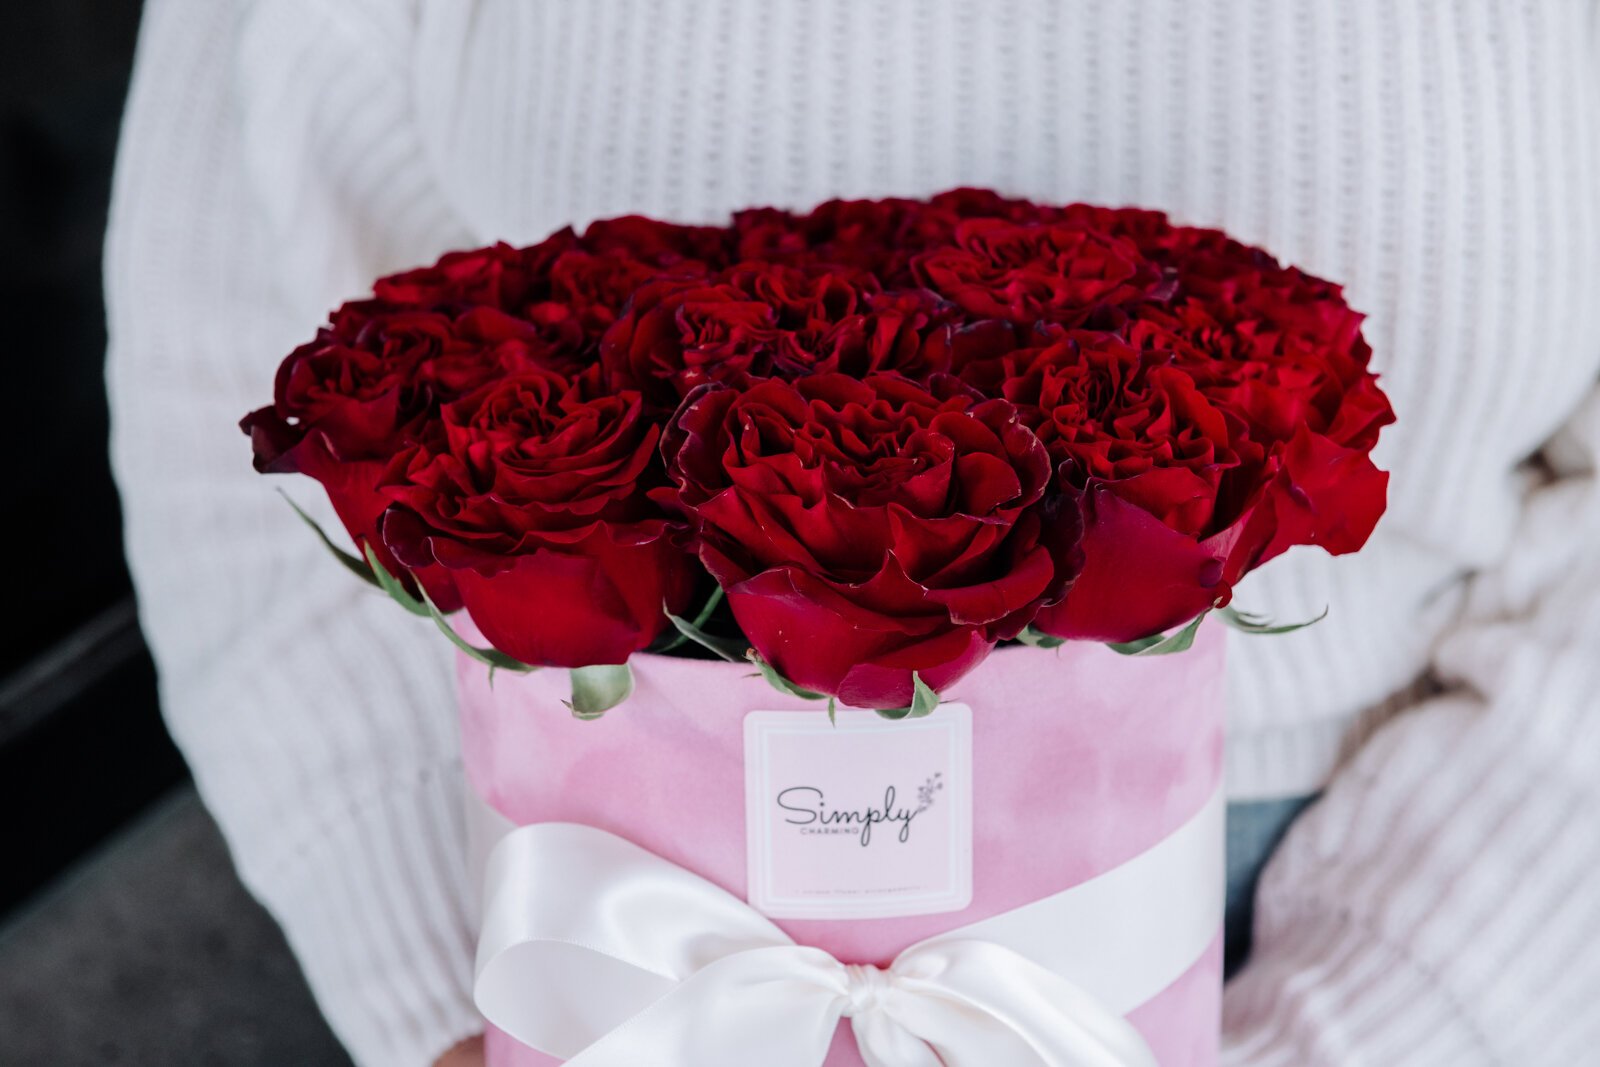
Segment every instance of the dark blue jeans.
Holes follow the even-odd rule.
[[[1312,797],[1231,803],[1228,808],[1226,855],[1227,877],[1227,898],[1225,922],[1225,970],[1230,977],[1247,959],[1250,949],[1255,890],[1262,869],[1294,819],[1316,799]]]

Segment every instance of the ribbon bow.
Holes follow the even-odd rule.
[[[520,1041],[578,1067],[637,1067],[646,1063],[701,1067],[817,1067],[824,1061],[840,1018],[849,1018],[862,1058],[869,1067],[1153,1067],[1155,1060],[1138,1031],[1081,986],[1013,948],[959,930],[912,945],[886,967],[842,963],[822,949],[800,945],[734,895],[620,837],[581,824],[543,823],[512,830],[489,857],[475,994],[485,1018]]]

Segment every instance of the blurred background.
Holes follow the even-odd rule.
[[[0,320],[6,324],[9,405],[0,426],[7,465],[3,541],[11,591],[0,657],[0,1065],[301,1065],[348,1064],[317,1012],[276,926],[237,883],[220,837],[188,785],[186,769],[160,723],[154,668],[142,640],[122,550],[117,498],[108,463],[100,257],[116,142],[141,9],[137,0],[5,0],[0,5]]]

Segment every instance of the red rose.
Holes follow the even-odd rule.
[[[350,303],[338,310],[316,340],[293,351],[278,368],[275,403],[248,415],[240,425],[253,439],[256,468],[267,473],[298,472],[322,482],[343,525],[358,544],[371,545],[385,568],[404,577],[405,571],[383,544],[378,522],[389,501],[377,485],[385,465],[433,416],[439,405],[507,374],[544,366],[569,368],[593,361],[594,337],[573,340],[491,307],[454,303],[454,315],[441,311],[398,308],[377,299]],[[460,602],[445,573],[434,569],[415,575],[442,610],[456,610]],[[461,279],[465,285],[475,284],[476,276]]]
[[[1297,544],[1318,544],[1333,555],[1354,552],[1364,545],[1385,508],[1388,474],[1375,468],[1369,456],[1382,428],[1395,420],[1392,408],[1368,368],[1370,350],[1360,333],[1361,316],[1346,307],[1336,287],[1290,270],[1276,276],[1283,284],[1252,292],[1233,312],[1236,321],[1224,328],[1193,307],[1182,310],[1183,335],[1194,347],[1176,346],[1187,370],[1211,402],[1245,422],[1249,436],[1267,451],[1269,474],[1251,532],[1232,547],[1228,563],[1230,581]]]
[[[1243,574],[1295,544],[1319,544],[1332,553],[1351,552],[1363,545],[1384,508],[1387,476],[1373,467],[1368,454],[1393,413],[1367,367],[1371,353],[1360,333],[1361,316],[1346,305],[1340,291],[1218,231],[1174,226],[1159,212],[1074,205],[1038,216],[1045,226],[1101,234],[1136,249],[1160,279],[1133,299],[1113,298],[1117,314],[1083,318],[1110,332],[1061,332],[1074,318],[1051,313],[1035,323],[985,300],[986,291],[1003,292],[950,250],[934,250],[926,258],[962,268],[954,283],[974,286],[962,303],[975,313],[1007,312],[1012,331],[980,323],[957,337],[952,361],[966,381],[1018,402],[1060,465],[1061,491],[1077,498],[1084,513],[1085,568],[1065,601],[1042,612],[1037,626],[1058,636],[1123,641],[1168,628],[1225,599]],[[990,257],[1022,263],[1026,254]]]
[[[379,519],[389,502],[376,484],[386,463],[427,416],[428,394],[417,385],[418,368],[432,360],[449,359],[456,343],[452,322],[443,315],[415,310],[386,315],[375,301],[345,306],[315,340],[294,350],[278,368],[274,403],[245,416],[240,426],[252,439],[257,471],[303,473],[321,482],[340,520],[358,545],[370,545],[391,573],[405,573],[380,538]],[[460,604],[446,576],[431,573],[419,577],[440,607],[452,611]]]
[[[437,415],[438,407],[505,376],[544,367],[575,375],[595,362],[598,340],[637,287],[663,269],[694,271],[692,254],[721,247],[708,230],[633,219],[597,223],[581,238],[564,229],[529,249],[502,245],[445,255],[435,264],[379,279],[373,298],[343,305],[314,341],[291,352],[279,368],[274,404],[247,415],[241,426],[252,437],[258,471],[303,473],[320,481],[353,540],[371,545],[387,570],[405,576],[404,568],[383,543],[378,522],[390,501],[377,482],[389,460]],[[443,610],[455,610],[461,603],[447,573],[433,566],[415,576]]]
[[[925,201],[902,199],[827,201],[804,215],[765,207],[736,213],[731,227],[739,259],[787,263],[832,263],[872,272],[886,288],[897,289],[919,285],[911,269],[912,256],[929,248],[952,244],[957,225],[966,218],[986,218],[1018,222],[1035,222],[1054,217],[1058,212],[1025,201],[1004,198],[985,189],[956,189]]]
[[[1143,351],[1117,337],[1094,331],[1073,331],[1051,345],[1024,349],[966,368],[966,378],[1012,401],[1044,442],[1058,471],[1058,492],[1083,511],[1084,568],[1064,602],[1042,609],[1035,626],[1052,634],[1123,642],[1192,618],[1227,593],[1213,538],[1240,518],[1232,509],[1236,488],[1248,486],[1261,472],[1261,449],[1244,437],[1240,421],[1214,408],[1168,353]]]
[[[918,213],[926,210],[926,205],[915,201],[892,199],[877,201],[829,201],[802,215],[767,208],[736,213],[732,228],[740,260],[788,264],[831,263],[871,273],[887,286],[898,287],[909,281],[908,258],[917,248],[907,240],[907,230]]]
[[[1024,327],[1042,321],[1070,326],[1080,325],[1137,302],[1161,296],[1166,281],[1161,271],[1141,254],[1132,241],[1087,228],[1062,224],[1023,224],[980,217],[957,223],[949,246],[931,248],[914,259],[912,268],[923,285],[954,302],[973,317],[1000,319]]]
[[[858,376],[895,369],[920,378],[949,367],[949,326],[956,309],[924,291],[881,293],[869,274],[825,264],[804,265],[741,264],[706,280],[660,279],[641,289],[618,322],[602,339],[601,357],[613,386],[642,389],[658,411],[669,411],[694,388],[712,381],[742,386],[767,377],[789,378],[836,371]]]
[[[686,266],[717,268],[730,262],[730,236],[728,230],[721,227],[680,225],[638,216],[625,216],[592,222],[586,229],[581,242],[584,250],[603,255],[620,253],[658,269],[675,269]]]
[[[536,368],[571,370],[592,364],[593,338],[585,346],[535,324],[490,307],[470,307],[452,321],[435,314],[430,318],[448,323],[436,351],[413,365],[412,378],[420,399],[432,414],[441,403],[456,399],[505,374]]]
[[[294,350],[278,368],[274,404],[247,415],[240,427],[252,437],[258,471],[303,473],[321,482],[344,526],[357,543],[371,546],[385,568],[404,577],[407,573],[384,544],[378,523],[389,502],[376,484],[386,464],[428,420],[441,400],[453,398],[509,371],[569,358],[567,338],[543,336],[533,323],[511,313],[548,292],[549,267],[577,241],[564,230],[534,248],[518,250],[505,245],[445,255],[436,264],[379,279],[371,299],[351,302],[338,309],[314,341]],[[442,610],[455,610],[461,603],[446,574],[435,568],[415,575]]]
[[[598,367],[572,379],[552,370],[531,370],[497,380],[444,407],[431,434],[393,459],[385,479],[385,491],[396,504],[385,517],[384,537],[399,559],[414,567],[441,566],[449,573],[473,621],[495,648],[528,664],[570,667],[617,663],[650,644],[666,623],[662,605],[681,613],[692,593],[694,570],[677,525],[648,500],[646,490],[662,481],[656,445],[660,429],[645,419],[642,399],[637,392],[611,392],[601,387]]]
[[[528,249],[515,249],[502,244],[483,249],[448,254],[435,265],[383,278],[375,286],[379,303],[387,307],[435,310],[455,318],[500,319],[493,331],[502,335],[518,331],[538,351],[534,362],[575,374],[593,361],[597,341],[640,285],[658,275],[693,278],[707,269],[694,254],[715,254],[721,242],[708,240],[705,228],[682,227],[635,217],[596,222],[581,238],[564,229]]]
[[[1244,420],[1250,437],[1267,449],[1272,477],[1255,529],[1233,549],[1227,569],[1235,577],[1297,544],[1316,544],[1335,554],[1354,552],[1364,544],[1385,508],[1387,475],[1374,467],[1369,456],[1383,427],[1395,421],[1392,409],[1369,368],[1371,351],[1361,332],[1362,315],[1348,306],[1338,286],[1278,263],[1265,252],[1242,245],[1217,232],[1175,230],[1166,243],[1183,254],[1176,262],[1180,297],[1170,316],[1152,312],[1150,324],[1134,326],[1175,351],[1211,402]]]
[[[982,399],[946,376],[927,387],[896,376],[823,374],[788,382],[768,380],[743,390],[710,386],[687,399],[662,442],[676,498],[698,534],[701,560],[726,590],[733,613],[756,650],[792,682],[857,706],[891,708],[910,704],[913,672],[938,691],[983,659],[996,641],[1018,634],[1041,606],[1060,598],[1075,565],[1073,522],[1062,522],[1042,505],[1050,466],[1044,447],[1006,401]]]
[[[1168,629],[1231,597],[1232,585],[1250,570],[1295,544],[1318,544],[1333,553],[1352,552],[1365,542],[1384,507],[1387,476],[1373,467],[1368,453],[1390,410],[1369,375],[1330,346],[1308,346],[1240,357],[1220,342],[1240,335],[1214,327],[1219,348],[1208,351],[1195,340],[1207,337],[1192,309],[1181,322],[1133,321],[1122,336],[1090,331],[1069,333],[1055,343],[967,365],[963,377],[1016,403],[1051,451],[1062,491],[1083,509],[1085,566],[1063,603],[1042,610],[1035,626],[1058,637],[1126,641]]]
[[[550,266],[561,253],[581,247],[578,239],[570,229],[563,229],[536,245],[521,250],[502,243],[480,249],[448,253],[433,265],[412,269],[379,279],[374,285],[374,297],[388,307],[435,310],[447,313],[471,307],[494,307],[514,314],[545,293]]]
[[[470,307],[490,307],[537,322],[540,316],[530,310],[542,302],[581,299],[582,284],[564,287],[562,261],[575,255],[598,258],[601,268],[617,268],[623,276],[593,286],[606,292],[590,294],[589,300],[619,308],[641,278],[634,268],[644,266],[649,273],[701,271],[726,265],[726,232],[714,228],[684,226],[637,217],[625,217],[594,222],[580,238],[568,227],[527,248],[514,248],[503,243],[479,249],[447,253],[435,265],[404,271],[381,279],[373,286],[376,299],[390,307],[459,312]]]
[[[601,341],[601,360],[611,386],[640,390],[656,412],[670,412],[693,386],[706,381],[747,378],[758,357],[765,356],[765,342],[778,331],[773,309],[726,282],[670,279],[651,282],[635,294],[627,309]]]

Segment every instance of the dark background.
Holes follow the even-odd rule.
[[[0,909],[13,904],[179,779],[183,768],[159,727],[152,669],[138,634],[129,581],[122,557],[118,504],[108,464],[100,260],[113,157],[140,5],[110,0],[7,0],[0,9],[0,317],[6,326],[9,403],[0,425],[8,468],[3,552],[9,561],[8,637],[0,653],[0,811],[6,812],[9,862],[0,867]],[[20,817],[45,795],[52,797],[50,820]]]
[[[118,128],[138,28],[138,0],[0,0],[0,308],[6,368],[0,455],[5,457],[4,514],[0,535],[7,579],[0,675],[0,1064],[69,1067],[79,1064],[319,1065],[347,1063],[319,1018],[275,925],[237,884],[220,838],[195,796],[183,764],[160,722],[154,667],[139,633],[135,603],[122,553],[119,509],[107,453],[101,253]]]

